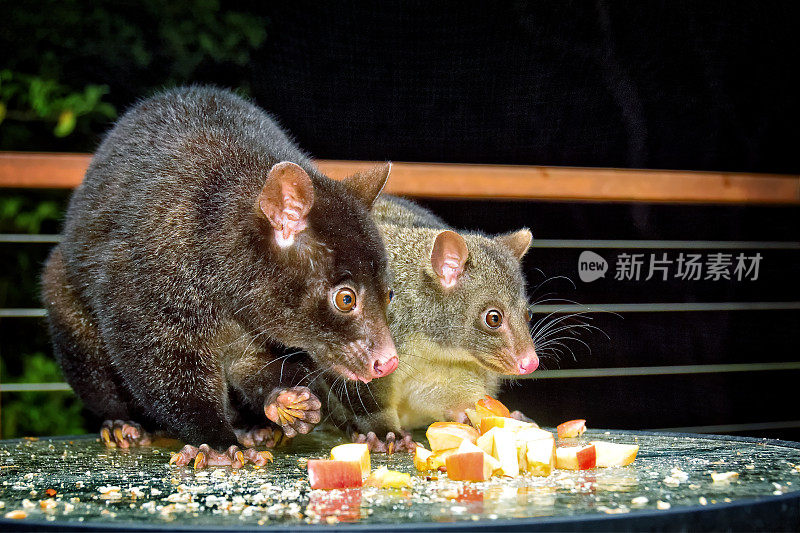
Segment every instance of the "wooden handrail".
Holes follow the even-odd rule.
[[[696,203],[788,204],[800,204],[800,175],[794,175],[626,169],[423,163],[394,162],[386,192],[410,196],[436,198],[485,198]],[[86,154],[0,152],[0,187],[41,188],[71,188],[80,184],[91,156]],[[375,163],[361,161],[317,160],[317,164],[321,171],[334,178],[339,179]]]

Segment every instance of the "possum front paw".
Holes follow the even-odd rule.
[[[126,449],[132,446],[145,446],[150,444],[152,439],[150,434],[145,431],[138,423],[132,421],[114,420],[105,420],[101,427],[100,434],[101,440],[106,447],[111,448],[119,448]]]
[[[290,438],[295,437],[298,433],[306,434],[321,420],[321,401],[306,387],[299,386],[286,389],[275,389],[265,403],[264,411],[268,419],[279,425],[285,435]]]
[[[273,455],[268,451],[258,451],[253,448],[241,450],[234,444],[224,452],[218,452],[205,443],[198,447],[187,444],[178,452],[171,457],[169,463],[178,466],[185,466],[194,459],[194,469],[202,469],[208,466],[230,466],[235,469],[240,468],[249,461],[257,467],[263,466],[268,462],[273,462]]]
[[[249,430],[239,429],[234,430],[237,439],[241,445],[249,448],[262,445],[271,448],[275,448],[287,444],[291,441],[280,428],[266,427],[256,427]]]
[[[352,441],[358,443],[367,443],[370,452],[385,453],[391,454],[395,452],[404,452],[413,453],[417,445],[412,439],[411,433],[400,430],[400,439],[397,438],[394,432],[388,432],[384,440],[378,439],[377,435],[373,432],[369,432],[365,435],[361,433],[354,433],[352,436]]]

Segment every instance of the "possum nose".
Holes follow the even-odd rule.
[[[388,342],[384,342],[382,346],[374,350],[372,353],[370,370],[372,378],[378,378],[383,377],[391,373],[397,368],[399,361],[394,344],[390,339]]]
[[[393,372],[397,367],[399,363],[398,357],[396,355],[383,362],[382,361],[376,360],[373,365],[372,372],[372,376],[375,378],[379,378],[387,375]]]
[[[520,375],[528,374],[536,370],[539,364],[539,360],[533,348],[526,350],[518,360],[518,370]]]

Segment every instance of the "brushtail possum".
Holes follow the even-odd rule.
[[[270,419],[289,436],[309,431],[320,418],[320,400],[306,387],[312,368],[348,381],[366,382],[390,374],[399,363],[386,319],[388,285],[387,260],[381,237],[369,211],[388,178],[389,164],[338,182],[323,176],[265,112],[229,91],[201,86],[168,90],[136,105],[122,117],[98,147],[82,183],[69,202],[62,242],[52,250],[43,274],[43,293],[55,354],[70,385],[90,409],[107,421],[100,433],[107,445],[127,446],[147,442],[146,430],[158,429],[192,444],[205,443],[216,450],[235,443],[253,421]],[[286,354],[290,347],[309,355]]]
[[[492,238],[476,232],[456,232],[428,210],[403,199],[384,196],[377,201],[373,210],[389,254],[394,297],[389,307],[390,328],[400,357],[400,366],[392,375],[370,384],[336,390],[330,405],[333,420],[341,427],[355,433],[354,438],[368,441],[371,447],[380,450],[389,445],[398,450],[412,445],[407,431],[443,419],[465,421],[464,410],[486,394],[496,395],[502,375],[527,375],[539,366],[529,327],[530,317],[524,279],[519,263],[533,240],[530,231],[526,229]]]

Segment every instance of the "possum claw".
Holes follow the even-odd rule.
[[[206,444],[196,447],[187,444],[178,452],[173,455],[169,462],[178,466],[184,466],[188,464],[194,459],[193,468],[197,470],[210,466],[230,466],[235,469],[241,468],[248,462],[253,463],[256,467],[260,467],[272,460],[272,454],[268,452],[258,452],[253,447],[242,451],[237,446],[233,445],[224,452],[218,452]]]
[[[377,438],[377,435],[373,432],[369,432],[365,435],[361,433],[353,433],[351,439],[354,443],[367,443],[370,452],[394,454],[396,452],[404,452],[413,453],[417,445],[413,440],[410,433],[402,430],[399,432],[401,437],[398,440],[394,432],[388,432],[383,440]]]
[[[308,388],[299,386],[286,389],[275,389],[265,403],[264,412],[268,419],[280,426],[284,434],[290,438],[295,436],[299,433],[303,434],[308,433],[321,418],[321,402]]]
[[[143,430],[141,426],[135,422],[119,420],[107,420],[103,422],[100,432],[101,439],[105,446],[111,448],[118,447],[122,449],[126,449],[132,446],[145,446],[151,443],[151,435]]]

